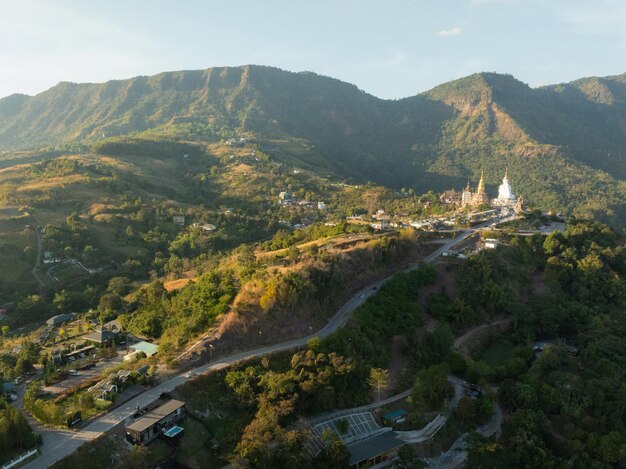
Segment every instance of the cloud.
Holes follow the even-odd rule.
[[[437,33],[438,36],[443,37],[448,37],[457,35],[462,33],[462,29],[459,27],[453,27],[453,28],[446,30],[442,30]]]

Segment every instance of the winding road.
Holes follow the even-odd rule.
[[[36,429],[42,436],[43,443],[40,457],[23,466],[29,469],[41,469],[46,468],[72,453],[83,444],[95,439],[124,421],[135,412],[137,405],[141,407],[147,406],[159,397],[162,393],[171,391],[188,380],[184,372],[148,390],[108,413],[95,419],[78,431],[63,430],[44,427],[37,425]],[[392,275],[384,279],[371,284],[362,289],[343,305],[324,327],[317,332],[304,337],[235,354],[194,369],[193,372],[200,374],[222,369],[244,360],[281,351],[293,349],[306,345],[307,341],[314,337],[324,338],[346,324],[351,313],[371,296],[377,292],[378,288],[393,277]],[[416,270],[422,262],[432,263],[445,251],[464,240],[490,222],[475,226],[472,230],[465,230],[458,236],[450,240],[420,262],[407,269],[406,272]]]

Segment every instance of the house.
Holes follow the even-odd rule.
[[[485,249],[493,249],[497,248],[499,244],[499,240],[495,239],[488,238],[484,240],[485,244]]]
[[[173,216],[172,220],[174,224],[181,226],[184,226],[185,224],[185,216],[183,215],[179,216]]]
[[[135,444],[146,444],[152,441],[183,418],[186,412],[186,404],[178,400],[172,399],[153,410],[147,413],[130,424],[126,426],[126,432],[127,438]]]
[[[123,327],[121,323],[118,319],[114,319],[114,320],[108,322],[104,324],[103,328],[109,330],[109,331],[118,332],[118,333],[123,331]]]
[[[46,324],[50,326],[58,326],[66,322],[73,320],[76,315],[73,313],[69,313],[65,314],[62,314],[54,316],[50,318],[46,321]]]
[[[325,203],[326,202],[321,201],[317,202],[317,206],[318,210],[326,210],[327,208],[327,207]]]
[[[461,202],[461,198],[462,194],[453,189],[449,190],[447,190],[443,192],[440,196],[440,201],[441,201],[446,204],[456,204]]]
[[[149,358],[158,352],[158,345],[143,341],[142,341],[128,347],[128,349],[137,352],[144,352]]]
[[[108,400],[108,399],[113,393],[117,393],[118,389],[117,385],[110,383],[112,382],[107,382],[104,386],[99,389],[100,394],[97,396],[101,399]]]
[[[366,439],[347,445],[347,448],[350,453],[349,468],[356,468],[377,467],[388,461],[395,459],[398,449],[405,443],[397,438],[397,434],[392,431],[387,431]]]
[[[101,345],[110,343],[114,341],[117,337],[117,332],[111,331],[103,328],[95,331],[83,338],[88,341],[94,342]]]
[[[214,231],[218,228],[215,225],[208,223],[201,225],[201,229],[204,231],[209,232]]]
[[[91,354],[95,354],[95,346],[88,346],[77,349],[66,355],[66,359],[71,361],[82,358],[86,357],[86,356]]]

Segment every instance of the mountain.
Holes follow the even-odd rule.
[[[161,138],[210,141],[230,135],[247,135],[259,142],[274,138],[307,140],[313,152],[294,157],[290,162],[357,180],[369,180],[397,187],[412,187],[423,190],[458,187],[476,179],[482,169],[493,191],[507,166],[515,188],[528,201],[546,209],[552,207],[580,215],[618,220],[626,212],[626,75],[601,78],[586,78],[569,83],[533,89],[509,75],[481,73],[446,83],[420,95],[398,100],[382,100],[359,90],[356,86],[309,72],[293,73],[270,67],[248,66],[174,72],[97,84],[62,83],[36,96],[13,95],[0,100],[0,148],[14,149],[75,142],[92,143],[127,134],[147,134]]]

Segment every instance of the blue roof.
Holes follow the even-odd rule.
[[[130,345],[129,348],[137,351],[141,351],[145,353],[149,357],[157,353],[159,348],[158,345],[143,341],[137,343],[133,345]]]
[[[2,384],[2,390],[3,392],[7,392],[15,389],[16,387],[16,386],[15,382],[5,382],[3,383]]]
[[[407,410],[401,409],[399,410],[393,411],[386,414],[384,414],[383,418],[388,420],[392,420],[392,419],[404,416],[407,414]]]

